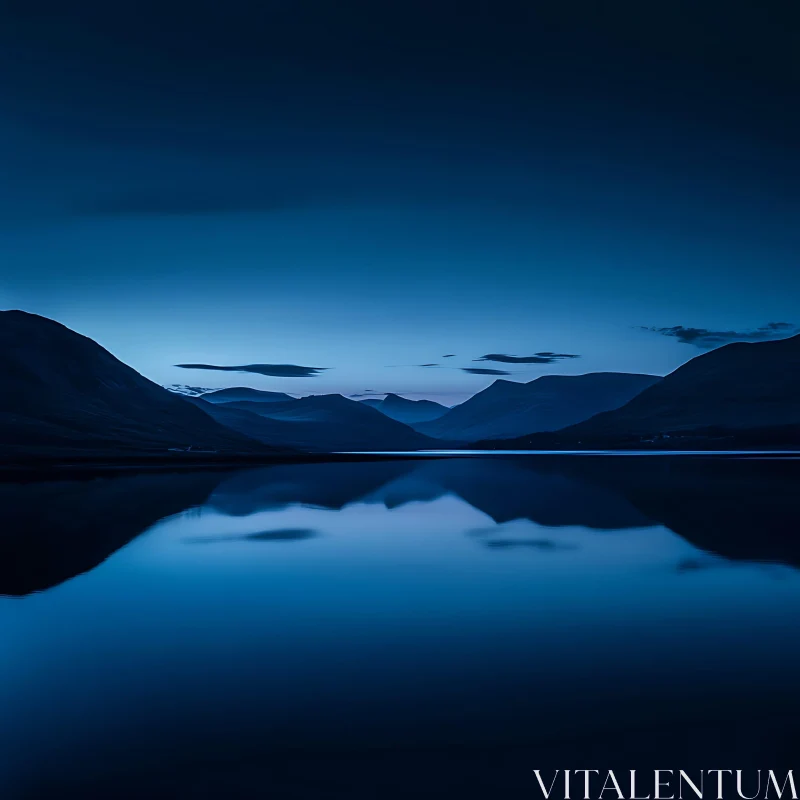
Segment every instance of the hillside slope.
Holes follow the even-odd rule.
[[[233,387],[203,393],[199,395],[204,401],[212,403],[224,403],[242,401],[265,402],[286,402],[295,398],[285,393],[259,390],[248,387]]]
[[[263,445],[222,426],[181,397],[148,380],[116,358],[94,341],[50,319],[20,311],[2,311],[0,315],[0,455],[52,457],[63,454],[104,455],[158,454],[188,448],[228,453],[265,451]]]
[[[451,409],[445,406],[430,400],[413,400],[391,393],[381,400],[369,399],[360,401],[372,407],[391,418],[412,426],[440,418]]]
[[[513,437],[540,431],[553,431],[586,419],[600,412],[619,407],[644,390],[660,380],[658,376],[623,373],[591,373],[577,376],[543,376],[528,383],[499,380],[460,405],[456,406],[437,420],[415,426],[419,431],[431,436],[464,441]]]
[[[620,408],[600,414],[550,435],[536,435],[495,443],[499,447],[520,448],[582,445],[610,447],[627,444],[667,444],[708,440],[752,446],[800,442],[800,335],[788,339],[764,342],[741,342],[729,344],[698,356],[682,366]]]

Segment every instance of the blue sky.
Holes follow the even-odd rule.
[[[586,2],[575,16],[522,3],[440,5],[343,3],[335,14],[326,3],[232,3],[224,15],[210,3],[197,5],[187,24],[184,5],[144,3],[135,21],[104,5],[81,1],[71,10],[54,3],[36,15],[17,3],[7,10],[1,67],[14,67],[0,110],[0,141],[11,165],[0,189],[0,304],[51,316],[95,339],[154,381],[216,387],[242,384],[297,393],[391,391],[455,402],[489,384],[494,377],[464,373],[461,368],[494,367],[521,381],[543,374],[612,370],[666,373],[701,351],[697,346],[638,328],[685,326],[742,334],[770,322],[795,322],[800,279],[798,111],[789,101],[798,86],[797,62],[789,46],[795,21],[736,6],[710,39],[702,11],[687,23],[681,3],[668,18],[652,18],[635,4],[622,4],[605,20]],[[177,363],[306,365],[329,368],[314,378],[287,378],[175,368]],[[473,363],[489,352],[527,356],[541,351],[581,356],[548,364]]]

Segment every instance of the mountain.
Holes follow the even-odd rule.
[[[440,418],[451,409],[433,401],[425,400],[412,400],[390,393],[382,401],[371,398],[360,402],[371,406],[390,418],[412,426],[416,424],[430,421]]]
[[[608,447],[641,444],[679,445],[714,440],[726,447],[735,446],[800,443],[800,335],[788,339],[764,342],[741,342],[729,344],[696,357],[618,409],[600,414],[549,436],[523,438],[501,443],[511,448],[565,446],[575,445]]]
[[[624,373],[591,373],[577,376],[546,375],[527,383],[498,380],[460,405],[454,407],[437,420],[414,426],[420,432],[433,437],[465,441],[514,437],[535,432],[557,430],[589,418],[599,412],[617,408],[660,380],[658,376]]]
[[[291,396],[281,392],[275,392],[259,390],[247,387],[234,387],[230,388],[211,391],[199,395],[204,400],[211,403],[223,403],[243,401],[262,402],[285,402],[295,399]]]
[[[50,319],[20,311],[2,311],[0,315],[0,455],[14,457],[54,457],[72,455],[108,456],[166,454],[171,448],[205,450],[229,453],[265,452],[263,445],[222,426],[181,397],[148,380],[116,358],[95,342]]]
[[[249,436],[274,445],[314,452],[435,449],[442,446],[440,442],[418,433],[407,425],[392,419],[368,405],[335,394],[310,396],[283,402],[244,401],[209,404],[202,398],[191,398],[190,402],[202,408],[221,423]]]

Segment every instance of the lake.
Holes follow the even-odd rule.
[[[645,456],[629,458],[556,455],[483,458],[438,458],[286,465],[226,472],[147,473],[0,483],[0,798],[233,797],[324,798],[445,797],[540,797],[533,769],[800,769],[800,635],[800,461],[791,459]]]

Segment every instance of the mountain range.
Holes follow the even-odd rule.
[[[644,444],[667,446],[716,441],[720,446],[800,444],[800,334],[790,338],[776,341],[731,343],[698,356],[643,391],[620,408],[599,414],[552,434],[531,435],[500,442],[492,442],[490,446],[513,449],[560,447],[611,447]]]
[[[142,455],[190,449],[230,454],[275,452],[270,448],[218,423],[181,397],[148,380],[93,341],[50,319],[20,311],[2,311],[0,315],[0,455],[15,457]]]
[[[235,387],[206,392],[199,395],[206,402],[217,404],[243,401],[248,402],[285,402],[296,399],[285,393],[259,390],[247,387]]]
[[[381,400],[360,401],[333,394],[301,397],[244,387],[208,391],[196,397],[174,393],[148,380],[90,339],[54,321],[21,311],[0,311],[0,459],[170,457],[213,453],[224,458],[257,457],[302,452],[402,451],[444,449],[469,446],[479,449],[565,449],[800,446],[800,336],[774,341],[729,344],[696,357],[664,378],[640,374],[596,373],[574,376],[544,376],[524,384],[501,379],[451,410],[431,401],[413,401],[391,393]]]
[[[336,394],[310,396],[281,402],[258,399],[226,402],[207,402],[204,396],[185,399],[205,411],[218,422],[267,444],[309,452],[384,450],[416,450],[441,448],[441,443],[419,433],[403,423],[389,417],[372,407]]]
[[[360,401],[365,405],[369,405],[389,417],[409,425],[413,425],[438,419],[450,410],[447,406],[428,400],[411,400],[390,392],[383,399],[371,398]]]
[[[600,412],[620,407],[645,389],[658,382],[661,378],[651,375],[603,372],[574,376],[546,375],[524,384],[501,379],[433,421],[416,425],[416,429],[429,436],[470,442],[480,439],[497,439],[542,431],[553,431],[586,419]]]

